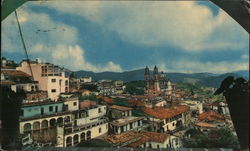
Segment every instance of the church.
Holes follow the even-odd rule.
[[[160,73],[159,74],[157,66],[154,67],[153,76],[153,78],[150,77],[150,71],[148,67],[146,66],[145,70],[145,74],[144,77],[145,75],[146,86],[146,90],[148,93],[151,92],[166,92],[167,94],[171,94],[172,90],[173,90],[172,85],[170,81],[170,80],[167,79],[166,75],[163,71]]]

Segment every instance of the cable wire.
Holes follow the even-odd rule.
[[[26,46],[24,40],[21,28],[18,18],[16,10],[15,11],[14,10],[17,22],[20,35],[22,43],[25,53],[27,60],[30,70],[32,77],[32,81],[34,81],[34,77],[33,72],[31,67],[29,58]]]

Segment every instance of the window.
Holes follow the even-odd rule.
[[[98,108],[98,113],[101,113],[101,108]]]
[[[138,126],[140,126],[140,121],[138,121]]]
[[[56,92],[56,89],[51,89],[51,92],[54,93]]]
[[[99,128],[99,133],[101,133],[101,128]]]
[[[55,83],[56,81],[56,79],[51,79],[51,82]]]
[[[55,112],[58,112],[58,106],[55,107]]]
[[[158,146],[157,144],[157,148],[160,148],[159,144]]]
[[[134,128],[133,127],[133,123],[130,123],[130,129]]]
[[[53,106],[49,106],[49,110],[50,112],[53,111]]]
[[[77,104],[77,102],[74,102],[73,105],[76,106]]]
[[[22,108],[21,111],[20,115],[23,116],[24,114],[24,110]]]
[[[172,126],[175,126],[175,123],[173,122]]]
[[[66,80],[65,83],[66,87],[68,84],[68,80]]]

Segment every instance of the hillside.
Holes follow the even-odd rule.
[[[240,71],[238,72],[221,74],[205,73],[194,73],[190,74],[184,73],[167,73],[167,78],[176,83],[182,82],[187,83],[196,83],[204,86],[215,87],[219,87],[222,80],[228,76],[231,75],[237,77],[243,76],[246,80],[248,78],[245,76],[248,71]],[[144,69],[141,69],[137,70],[121,72],[106,72],[96,73],[89,71],[79,71],[75,72],[76,77],[91,76],[95,81],[102,80],[122,80],[125,82],[140,80],[144,80]],[[153,72],[154,71],[150,71],[152,76]],[[244,75],[239,74],[244,72]]]

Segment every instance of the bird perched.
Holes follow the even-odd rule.
[[[230,88],[230,85],[232,85],[234,81],[234,77],[232,76],[228,76],[228,77],[224,79],[221,83],[220,88],[217,89],[214,94],[215,95],[219,94]]]

